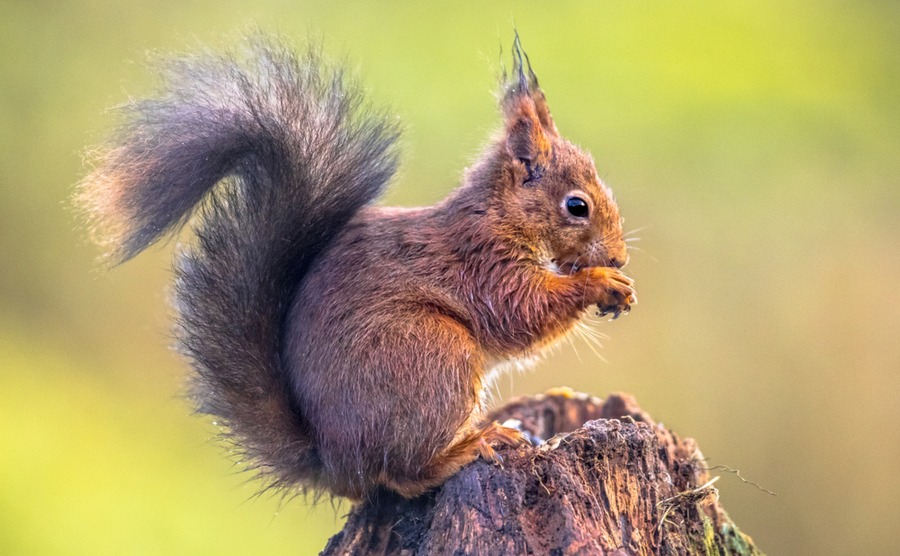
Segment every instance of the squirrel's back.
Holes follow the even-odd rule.
[[[276,40],[255,37],[239,55],[204,54],[170,60],[163,65],[163,88],[154,99],[129,103],[124,109],[126,120],[114,142],[81,186],[78,200],[92,218],[99,240],[108,246],[111,259],[124,262],[191,219],[197,242],[180,250],[176,266],[175,298],[178,315],[176,330],[179,344],[195,368],[192,392],[200,411],[215,415],[258,472],[275,485],[317,484],[320,463],[303,418],[293,401],[281,359],[282,328],[292,295],[315,259],[356,213],[382,192],[395,170],[397,129],[391,119],[364,107],[358,87],[348,83],[341,69],[326,65],[314,49],[299,58]]]

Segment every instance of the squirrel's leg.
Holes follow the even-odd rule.
[[[433,459],[416,479],[384,478],[384,485],[407,498],[416,497],[442,484],[465,466],[479,457],[492,462],[500,462],[501,458],[493,448],[498,445],[518,446],[526,441],[521,431],[493,422],[485,426],[466,433],[457,441]]]
[[[557,295],[562,296],[581,309],[595,305],[600,309],[601,314],[614,313],[617,317],[620,313],[629,311],[631,305],[637,302],[633,286],[633,281],[622,273],[619,269],[611,267],[589,267],[578,271],[571,275],[552,275],[549,289]]]
[[[511,296],[496,299],[493,306],[507,315],[506,320],[518,324],[515,328],[505,329],[494,326],[494,313],[488,315],[482,328],[488,332],[486,341],[492,344],[495,350],[514,355],[536,351],[568,332],[583,312],[595,305],[602,314],[627,312],[636,301],[632,280],[615,268],[609,267],[589,267],[570,274],[542,272],[529,276],[530,283],[522,287],[533,294],[522,297]]]
[[[461,461],[460,467],[480,456],[486,460],[494,462],[502,461],[500,457],[493,448],[498,445],[517,446],[527,441],[524,435],[520,430],[504,426],[496,422],[492,422],[484,426],[468,433],[442,453],[432,462],[431,467],[436,470],[451,468],[457,463]]]
[[[329,407],[341,407],[339,412],[328,412],[329,420],[319,419],[316,423],[322,433],[319,448],[328,464],[342,472],[335,481],[352,485],[355,471],[376,468],[372,483],[391,489],[406,497],[414,497],[436,487],[479,456],[496,461],[493,445],[519,443],[523,435],[518,431],[495,424],[481,425],[483,392],[484,356],[468,327],[443,311],[434,310],[438,304],[425,307],[410,303],[402,314],[395,309],[389,318],[370,328],[367,337],[354,343],[365,347],[366,372],[342,375],[354,378],[336,387],[333,379],[323,380],[319,387],[305,390],[319,392],[328,388],[334,388]],[[340,399],[348,395],[373,399],[374,403],[360,403],[352,398]],[[359,432],[355,437],[347,434],[348,422],[361,423],[351,429]]]

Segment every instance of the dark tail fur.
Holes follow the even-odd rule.
[[[293,294],[313,260],[347,221],[382,192],[395,170],[397,126],[386,115],[365,113],[357,87],[347,85],[341,71],[324,66],[315,50],[300,59],[274,40],[257,38],[248,42],[248,51],[239,57],[208,54],[170,61],[165,67],[165,86],[159,97],[126,105],[127,119],[115,146],[104,154],[97,169],[83,182],[79,196],[118,261],[127,260],[167,234],[178,230],[197,212],[192,226],[198,241],[178,254],[175,294],[178,313],[177,337],[195,369],[193,393],[200,411],[217,415],[252,466],[279,487],[301,482],[315,485],[318,462],[300,413],[293,403],[280,358],[282,326]]]

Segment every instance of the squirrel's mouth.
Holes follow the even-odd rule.
[[[567,263],[563,263],[558,265],[561,274],[573,274],[584,268],[590,267],[592,265],[587,264]]]
[[[573,262],[569,261],[561,261],[557,259],[552,259],[546,266],[550,271],[560,275],[572,275],[583,269],[603,265],[594,264],[590,261],[577,261]]]
[[[558,258],[550,259],[546,266],[548,270],[557,274],[567,276],[573,275],[583,269],[599,267],[615,267],[614,262],[607,257],[603,252],[593,253],[592,257],[578,256],[573,259],[565,260]]]

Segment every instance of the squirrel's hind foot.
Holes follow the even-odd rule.
[[[493,422],[484,427],[471,431],[432,460],[417,478],[403,477],[391,477],[384,474],[378,482],[406,498],[414,498],[442,484],[465,466],[479,457],[493,463],[502,464],[503,459],[494,448],[502,445],[515,447],[525,443],[526,439],[522,431]]]

